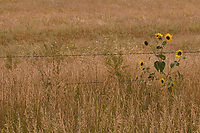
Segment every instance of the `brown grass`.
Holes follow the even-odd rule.
[[[167,90],[167,86],[160,86],[156,80],[152,86],[146,86],[144,82],[134,81],[135,75],[142,72],[138,67],[138,63],[142,58],[145,62],[145,67],[149,66],[151,71],[154,71],[153,66],[154,56],[149,62],[148,55],[122,55],[123,62],[119,70],[120,74],[116,75],[115,70],[111,68],[111,73],[107,72],[110,68],[106,66],[105,58],[112,58],[109,56],[93,56],[46,58],[1,58],[0,71],[0,82],[1,86],[0,91],[0,131],[3,132],[200,132],[200,102],[199,97],[200,93],[199,84],[200,69],[199,62],[199,54],[189,54],[183,53],[187,60],[181,60],[179,67],[175,67],[173,71],[179,70],[184,78],[180,80],[174,73],[172,76],[176,82],[176,86],[171,93]],[[51,0],[36,1],[20,0],[10,0],[8,1],[2,0],[0,6],[0,56],[25,55],[40,55],[106,53],[117,53],[122,50],[122,53],[149,52],[150,50],[142,44],[147,39],[151,45],[155,46],[154,33],[159,32],[164,34],[169,33],[173,35],[173,40],[166,47],[165,51],[175,51],[179,49],[186,51],[195,51],[200,50],[199,44],[200,40],[200,9],[199,11],[200,2],[196,0],[174,0],[170,1],[150,0],[135,1],[127,0],[120,1],[116,0],[81,0],[68,1],[60,0],[55,1]],[[169,63],[175,60],[174,54],[168,54],[166,60],[167,66],[165,72],[169,71]],[[129,66],[124,69],[121,67],[126,65]]]

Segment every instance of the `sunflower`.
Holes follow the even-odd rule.
[[[139,67],[142,68],[144,64],[144,61],[142,59],[139,63]]]
[[[162,86],[163,84],[164,86],[165,80],[164,78],[160,78],[159,82]]]
[[[175,82],[172,81],[172,82],[168,84],[168,89],[173,89],[176,85]],[[169,90],[171,91],[173,90]]]
[[[135,82],[138,78],[138,73],[135,77]]]
[[[155,36],[156,39],[162,39],[163,35],[160,33],[156,33]]]
[[[176,85],[175,82],[172,82],[171,85],[172,90]]]
[[[165,35],[165,40],[166,38],[167,42],[171,42],[172,40],[172,35],[168,33]]]
[[[176,51],[176,55],[175,53],[176,57],[182,57],[183,53],[183,51],[180,50]]]

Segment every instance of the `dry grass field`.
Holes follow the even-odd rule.
[[[142,80],[134,80],[136,74],[141,74],[142,70],[138,66],[139,61],[143,59],[146,67],[150,67],[152,72],[157,70],[153,66],[153,62],[156,58],[148,59],[150,55],[146,54],[133,54],[127,55],[124,53],[136,53],[151,52],[149,48],[143,44],[146,39],[152,46],[156,46],[155,33],[160,32],[164,34],[170,33],[173,37],[172,41],[166,45],[164,52],[174,52],[180,49],[184,52],[194,51],[200,51],[200,0],[172,0],[168,1],[158,0],[40,0],[0,0],[0,103],[0,132],[59,132],[63,133],[68,132],[140,132],[200,132],[200,68],[199,61],[200,53],[182,53],[186,60],[181,60],[180,65],[172,70],[176,72],[178,69],[184,78],[180,78],[174,73],[171,74],[176,83],[176,85],[170,93],[166,86],[162,86],[157,81],[153,82],[151,86],[146,85]],[[170,54],[166,54],[166,65],[165,72],[170,70],[169,63],[177,59],[174,53]],[[90,56],[89,54],[98,54],[119,53],[120,51],[126,55],[117,55],[113,56],[107,55]],[[53,55],[89,55],[87,56],[70,56],[50,57]],[[110,68],[107,62],[110,58],[113,68]],[[14,57],[16,56],[32,56],[30,57]]]

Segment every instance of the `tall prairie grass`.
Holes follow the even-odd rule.
[[[167,91],[167,88],[160,85],[155,81],[152,86],[146,86],[143,82],[135,81],[135,75],[140,72],[138,64],[141,59],[145,60],[145,65],[149,66],[153,66],[153,57],[150,62],[147,55],[136,55],[96,56],[64,57],[28,58],[1,58],[0,69],[0,131],[2,132],[200,132],[200,101],[199,97],[200,93],[199,80],[200,73],[199,58],[199,54],[194,54],[184,53],[186,60],[181,61],[180,71],[183,76],[183,80],[173,75],[176,80],[176,86],[171,93]],[[155,42],[154,37],[155,32],[169,33],[173,35],[173,41],[166,45],[166,51],[175,51],[179,49],[186,51],[195,51],[200,50],[199,44],[200,40],[200,21],[199,17],[200,9],[199,10],[200,2],[196,0],[174,0],[170,1],[150,0],[146,1],[130,0],[110,0],[106,1],[102,0],[85,0],[81,1],[77,0],[69,1],[59,0],[55,1],[49,0],[38,1],[20,0],[0,0],[0,56],[31,55],[83,54],[107,53],[150,52],[144,48],[143,42],[146,40],[152,44]],[[175,61],[175,54],[168,54],[166,61],[166,70],[169,70],[169,62]],[[110,61],[112,68],[108,64],[108,59]],[[121,62],[117,60],[120,56]]]

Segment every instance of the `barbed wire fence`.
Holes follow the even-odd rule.
[[[154,54],[156,53],[148,52],[146,52],[141,53],[107,53],[103,54],[105,53],[99,54],[66,54],[50,55],[30,55],[22,56],[24,55],[14,56],[0,56],[0,59],[17,58],[41,58],[58,57],[80,57],[95,56],[93,57],[97,56],[101,56],[118,55],[147,55]],[[68,85],[79,85],[96,84],[100,84],[107,83],[120,82],[118,81],[102,81],[86,82],[77,82],[71,83],[73,82],[66,82],[65,80],[65,84]],[[189,52],[184,52],[184,54],[199,54],[200,52],[200,51],[187,51]],[[37,85],[33,84],[32,85],[28,85],[28,86],[32,86],[36,87],[41,86],[46,86],[42,84]],[[163,54],[174,54],[177,52],[163,52]],[[132,82],[135,80],[131,80],[127,81],[125,80],[123,81],[119,81],[122,82]],[[22,88],[23,86],[24,85],[19,85],[21,86],[16,86]],[[194,78],[192,77],[186,77],[189,78]]]
[[[16,56],[0,56],[0,58],[4,59],[5,58],[40,58],[55,57],[77,57],[92,56],[102,56],[117,55],[142,55],[155,54],[151,52],[146,52],[148,53],[113,53],[115,54],[111,53],[113,54],[108,53],[104,54],[72,54],[68,55],[66,54],[50,55],[34,55],[20,56],[22,55]],[[184,54],[189,54],[200,53],[200,51],[191,51],[187,52],[184,52]],[[164,54],[173,54],[177,52],[175,52],[161,52]]]

